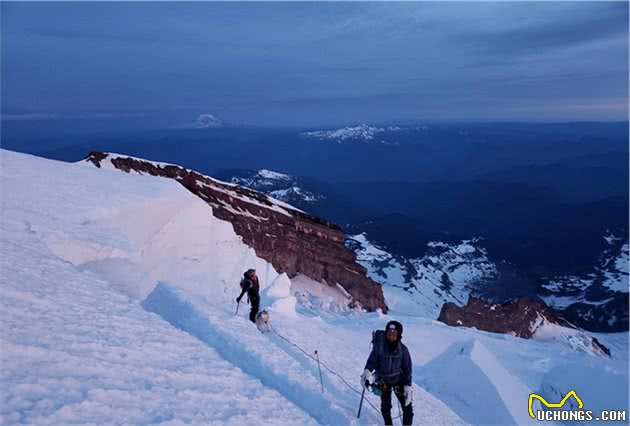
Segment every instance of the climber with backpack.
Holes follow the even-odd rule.
[[[393,391],[403,408],[403,425],[411,425],[413,420],[412,397],[412,361],[407,347],[401,342],[403,327],[399,321],[389,321],[384,330],[373,331],[372,350],[366,363],[364,372],[361,376],[361,383],[364,389],[370,390],[381,397],[381,411],[385,425],[392,425],[391,408],[391,395]],[[375,378],[374,382],[370,383],[373,370]]]
[[[256,317],[259,309],[260,299],[259,291],[260,289],[258,278],[255,269],[250,269],[245,272],[240,284],[242,290],[240,295],[236,299],[238,305],[246,292],[251,306],[249,317],[250,321],[254,323],[256,322]]]

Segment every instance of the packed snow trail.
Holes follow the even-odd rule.
[[[275,389],[323,424],[346,424],[355,422],[360,396],[347,387],[339,378],[324,369],[325,393],[321,393],[318,367],[314,361],[286,342],[271,334],[262,335],[253,324],[219,306],[213,305],[202,299],[166,283],[160,283],[142,304],[146,309],[156,313],[174,325],[195,336],[218,351],[224,358],[248,373],[260,379],[264,384]],[[363,353],[334,336],[314,326],[317,320],[303,320],[299,318],[291,318],[292,326],[285,329],[300,346],[307,349],[317,342],[322,356],[326,355],[325,363],[336,371],[345,373],[348,381],[357,383],[369,351]],[[422,417],[419,423],[437,425],[461,424],[460,419],[438,400],[417,387],[415,401]],[[360,422],[378,423],[382,421],[380,413],[368,407],[366,402]],[[380,401],[375,399],[372,404],[376,407],[380,407]],[[281,316],[276,316],[280,323],[284,323]],[[394,404],[394,417],[397,408]]]
[[[310,375],[302,373],[303,367],[281,351],[276,350],[266,337],[261,334],[250,322],[243,322],[240,317],[220,315],[202,300],[191,301],[191,296],[161,282],[142,304],[145,309],[156,313],[175,326],[191,334],[213,348],[227,360],[247,373],[261,380],[263,384],[283,394],[286,398],[302,408],[322,424],[346,424],[350,420],[335,405],[333,401],[321,394],[318,382]]]
[[[50,248],[51,234],[68,236],[103,246],[129,248],[129,241],[116,229],[96,226],[83,220],[97,210],[111,216],[111,210],[140,205],[148,199],[167,195],[185,204],[190,202],[190,195],[175,182],[97,170],[0,150],[0,168],[2,187],[0,219],[0,326],[1,388],[0,423],[61,424],[117,424],[190,423],[199,425],[317,423],[313,419],[279,394],[224,360],[216,351],[144,310],[139,303],[90,271],[77,269],[72,263],[57,256]]]
[[[218,425],[316,423],[313,419],[279,394],[227,362],[214,350],[142,309],[138,304],[89,272],[80,273],[68,263],[51,255],[45,245],[35,239],[19,221],[13,221],[3,215],[0,251],[2,284],[0,303],[1,391],[0,424],[24,423],[57,425],[73,423],[100,424],[127,423],[134,424],[173,423],[209,424]]]

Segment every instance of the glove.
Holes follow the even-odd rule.
[[[237,303],[240,303],[241,299],[240,295],[239,297],[236,298]]]
[[[361,384],[363,388],[367,390],[367,389],[369,385],[369,379],[371,378],[372,374],[370,370],[367,369],[366,368],[361,376]]]
[[[412,386],[408,385],[405,385],[404,388],[405,406],[407,406],[411,404],[412,400]]]

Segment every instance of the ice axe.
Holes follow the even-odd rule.
[[[362,407],[363,399],[364,401],[365,386],[363,386],[363,389],[361,395],[360,403],[358,411],[357,418],[360,418],[361,411]]]

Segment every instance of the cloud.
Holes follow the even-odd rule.
[[[508,27],[500,27],[488,29],[476,29],[454,34],[453,39],[460,43],[474,47],[483,52],[505,54],[509,56],[539,52],[555,49],[564,49],[610,39],[628,39],[628,5],[624,2],[609,4],[582,4],[568,8],[561,5],[563,9],[555,10],[553,15],[554,19],[540,14],[527,14],[515,21]]]
[[[0,120],[52,120],[73,119],[77,119],[122,118],[145,117],[149,116],[152,114],[144,113],[114,114],[99,113],[83,114],[48,113],[26,113],[22,114],[0,114]]]

